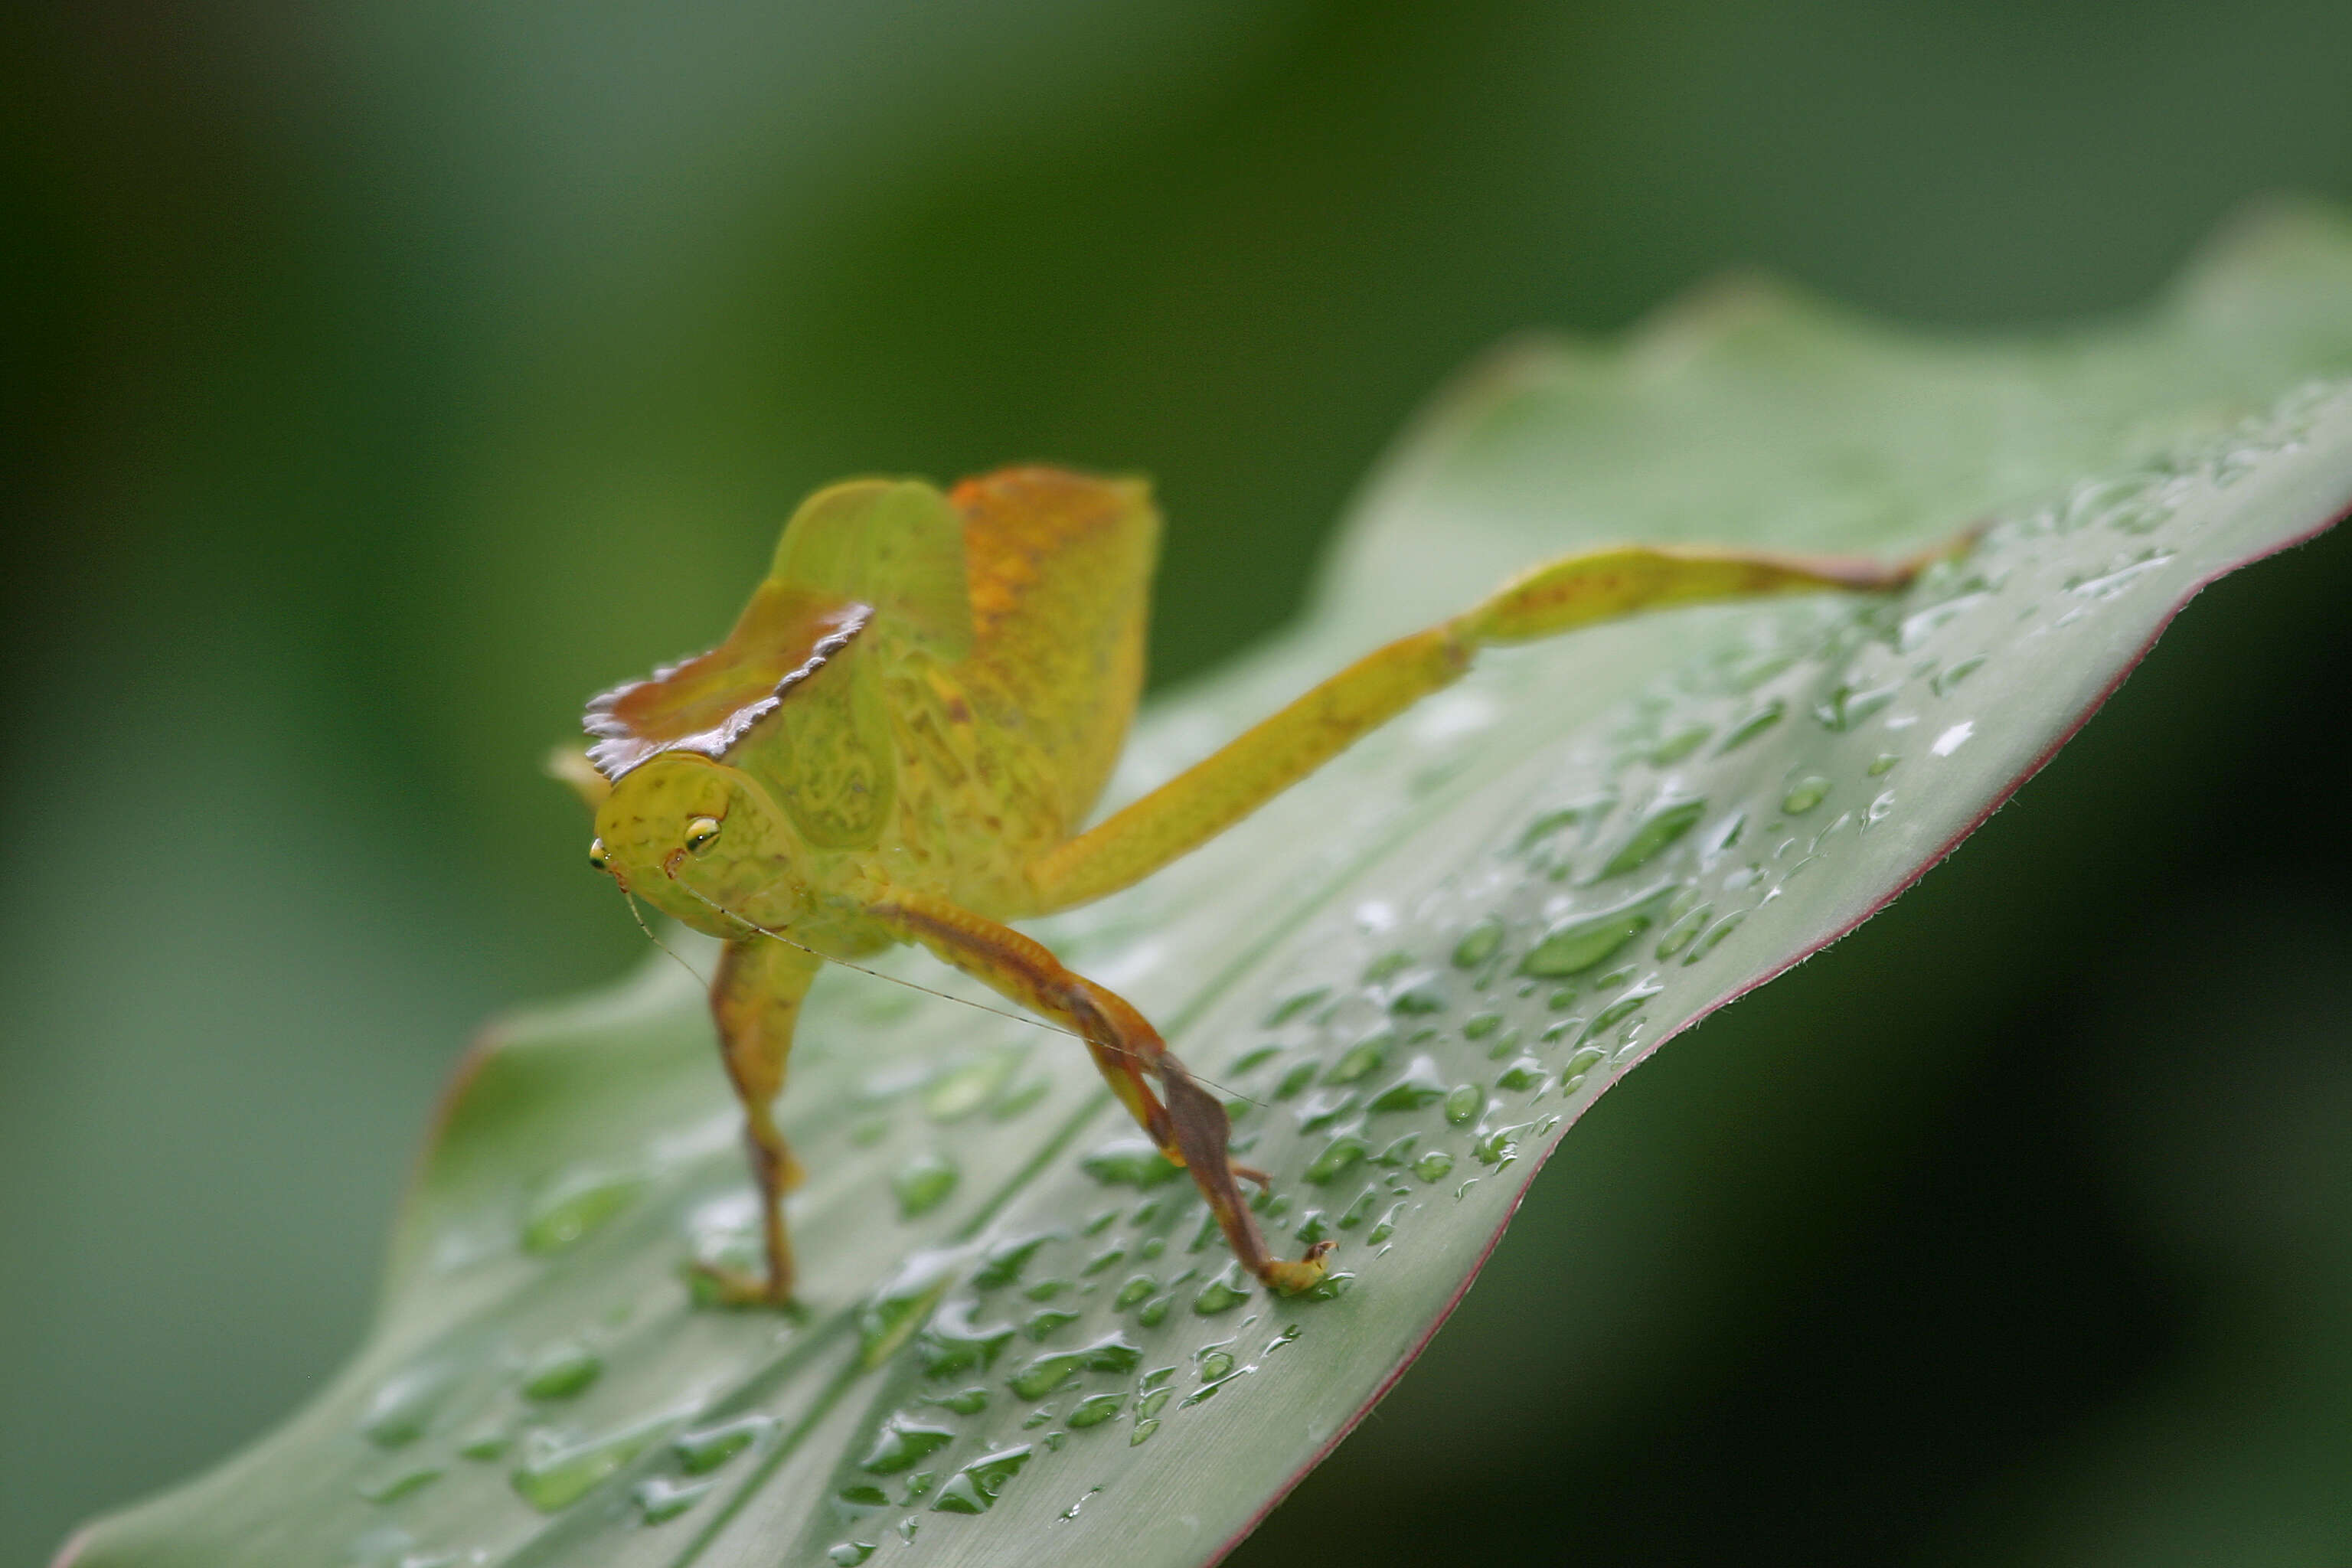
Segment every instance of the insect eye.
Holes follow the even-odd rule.
[[[602,872],[607,869],[610,864],[610,855],[600,838],[593,838],[590,847],[587,858],[592,869]]]
[[[708,816],[697,816],[688,823],[683,843],[689,852],[700,852],[718,837],[721,825],[719,819]]]

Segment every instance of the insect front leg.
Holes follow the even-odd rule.
[[[760,1203],[765,1268],[763,1278],[701,1263],[695,1266],[726,1304],[787,1305],[793,1297],[793,1262],[782,1214],[782,1195],[799,1184],[803,1173],[773,1120],[772,1102],[783,1085],[786,1064],[801,1005],[823,961],[814,955],[759,935],[730,942],[712,985],[710,1003],[727,1072],[743,1110],[746,1150]]]
[[[1229,1156],[1230,1121],[1223,1103],[1198,1083],[1138,1010],[1117,994],[1066,968],[1045,946],[1014,931],[942,901],[910,897],[869,908],[867,915],[1042,1016],[1065,1024],[1086,1040],[1099,1069],[1119,1099],[1168,1159],[1189,1171],[1239,1261],[1255,1276],[1276,1290],[1294,1292],[1322,1280],[1332,1242],[1317,1243],[1300,1260],[1279,1259],[1270,1254],[1239,1186],[1242,1174]]]

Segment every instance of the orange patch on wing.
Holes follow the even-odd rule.
[[[970,597],[975,633],[984,638],[993,624],[1017,612],[1025,595],[1074,543],[1131,521],[1144,489],[1138,481],[1103,479],[1045,467],[1009,468],[960,481],[949,494],[950,502],[964,519]]]
[[[760,587],[726,640],[709,652],[659,668],[648,679],[610,689],[591,700],[583,726],[597,742],[588,749],[589,761],[612,782],[664,751],[691,751],[718,760],[760,719],[775,709],[793,687],[808,679],[856,637],[872,618],[870,607],[770,580]]]

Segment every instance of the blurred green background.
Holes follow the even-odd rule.
[[[37,1563],[74,1521],[216,1459],[305,1397],[357,1340],[392,1203],[439,1077],[488,1011],[605,979],[643,952],[624,911],[580,865],[584,824],[535,765],[593,689],[712,639],[801,492],[846,472],[961,472],[1027,457],[1153,472],[1172,517],[1152,650],[1162,680],[1193,672],[1288,614],[1348,491],[1413,405],[1466,355],[1529,325],[1607,331],[1727,265],[1763,265],[1876,312],[1963,331],[2119,311],[2146,298],[2238,203],[2273,188],[2352,199],[2352,7],[2328,3],[1303,4],[1303,0],[526,6],[345,0],[295,6],[92,1],[15,16],[0,82],[6,153],[5,658],[11,712],[0,806],[0,1563]],[[2352,1556],[2352,924],[2344,832],[2352,540],[2330,538],[2209,594],[2075,748],[1892,914],[1662,1055],[1570,1138],[1480,1286],[1420,1368],[1234,1561],[2316,1563]]]

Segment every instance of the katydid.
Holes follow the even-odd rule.
[[[1088,827],[1087,818],[1119,755],[1143,684],[1145,625],[1160,521],[1143,481],[1017,467],[940,489],[917,480],[862,479],[825,488],[803,503],[783,531],[770,573],[719,647],[593,700],[582,784],[596,811],[591,865],[667,913],[726,942],[709,995],[724,1065],[740,1105],[762,1224],[765,1272],[709,1271],[722,1300],[782,1305],[792,1299],[794,1269],[781,1201],[801,1173],[772,1116],[803,998],[826,960],[850,963],[896,943],[916,943],[1087,1044],[1110,1089],[1169,1160],[1189,1171],[1243,1267],[1275,1290],[1299,1291],[1325,1278],[1328,1240],[1293,1259],[1270,1255],[1239,1184],[1264,1177],[1230,1161],[1226,1107],[1186,1069],[1139,1011],[1006,923],[1083,904],[1131,885],[1211,838],[1420,699],[1463,678],[1481,647],[1533,640],[1657,606],[1832,589],[1881,593],[1904,586],[1920,564],[1682,548],[1618,547],[1567,556],[1530,569],[1461,615],[1376,649],[1157,789]]]

